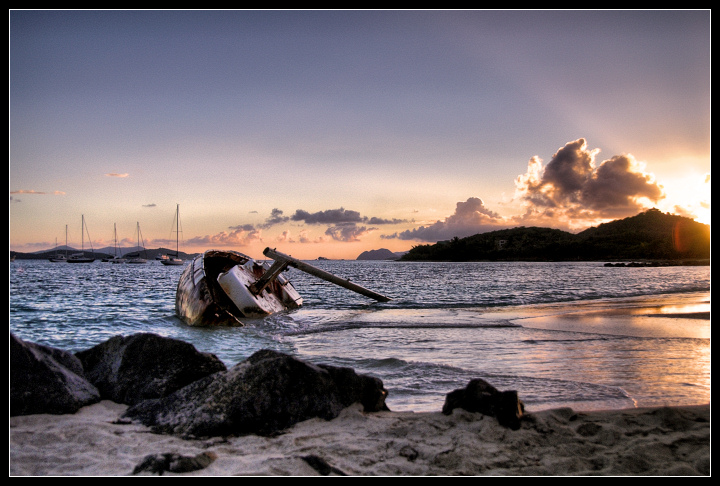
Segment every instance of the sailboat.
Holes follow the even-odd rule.
[[[122,257],[123,256],[118,256],[117,237],[116,223],[115,225],[114,223],[114,237],[115,253],[113,258],[107,260],[112,263],[123,263],[127,262],[127,259]]]
[[[138,253],[127,260],[127,264],[143,264],[147,263],[147,259],[140,257],[139,248],[140,248],[141,236],[139,222],[137,222],[138,245]],[[142,249],[143,247],[143,252],[147,253],[146,252],[143,241]]]
[[[50,258],[49,261],[54,262],[67,262],[67,224],[66,226],[66,239],[65,250],[65,254],[60,254],[62,253],[57,252],[57,237],[56,240],[56,252],[55,256]]]
[[[70,256],[67,260],[68,263],[89,263],[94,262],[95,259],[91,257],[86,257],[84,254],[84,239],[85,231],[87,230],[84,218],[84,215],[82,215],[82,224],[81,228],[82,234],[82,240],[81,253],[77,253]],[[94,253],[92,249],[92,242],[91,245],[91,253]],[[89,232],[88,235],[89,238]]]
[[[176,250],[175,255],[161,260],[162,264],[167,266],[176,265],[183,265],[183,260],[179,256],[179,203],[176,209]]]

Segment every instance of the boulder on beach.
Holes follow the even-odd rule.
[[[520,428],[520,421],[524,412],[524,404],[518,397],[517,391],[500,391],[482,379],[475,379],[470,381],[465,388],[455,390],[446,395],[446,399],[441,413],[448,415],[456,408],[461,408],[467,411],[495,417],[501,425],[516,430]]]
[[[135,404],[144,400],[164,397],[187,385],[214,373],[226,370],[226,366],[213,354],[200,352],[190,343],[149,333],[141,333],[126,337],[116,336],[87,350],[76,353],[77,358],[81,361],[87,377],[99,390],[103,398],[129,405]]]
[[[364,410],[370,412],[388,409],[385,403],[387,393],[380,379],[355,373],[352,369],[312,364],[273,350],[261,350],[227,371],[214,374],[193,383],[164,398],[144,401],[129,408],[123,416],[150,427],[157,432],[199,437],[254,434],[270,435],[310,418],[334,419],[345,408],[356,402],[362,403]]]
[[[98,389],[86,379],[81,362],[72,353],[54,348],[21,340],[10,333],[10,416],[38,414],[59,414],[74,413],[84,406],[99,402],[101,398]]]

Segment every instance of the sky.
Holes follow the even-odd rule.
[[[399,252],[424,244],[517,226],[545,226],[575,232],[652,208],[710,223],[710,10],[555,11],[70,11],[10,10],[9,15],[9,244],[12,251],[29,252],[50,249],[68,239],[70,247],[113,246],[115,227],[122,246],[136,245],[138,224],[146,248],[175,248],[175,207],[180,209],[180,250],[232,249],[259,259],[267,246],[302,259],[328,258],[355,259],[362,251],[384,248]],[[82,217],[88,226],[82,243]]]

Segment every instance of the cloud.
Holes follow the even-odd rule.
[[[66,193],[62,191],[55,191],[48,193],[43,191],[27,190],[19,190],[15,191],[11,191],[10,194],[22,194],[43,195],[49,194],[52,195],[65,195]]]
[[[438,221],[429,226],[422,226],[411,230],[407,230],[395,235],[385,236],[389,238],[395,236],[402,240],[435,241],[440,241],[450,239],[454,237],[465,237],[480,233],[509,227],[508,222],[498,214],[485,207],[484,203],[480,198],[472,197],[463,202],[458,202],[454,213],[443,221]]]
[[[230,232],[221,232],[214,235],[207,235],[203,237],[196,237],[185,241],[189,246],[204,246],[209,248],[246,246],[254,242],[263,241],[261,231],[253,228],[252,225],[242,225],[244,226],[232,227]]]
[[[295,212],[291,218],[294,221],[301,221],[307,224],[333,224],[356,223],[363,222],[363,218],[359,212],[345,209],[341,207],[341,208],[312,213],[299,209]]]
[[[229,229],[233,230],[234,231],[239,231],[248,232],[248,233],[256,231],[255,227],[251,224],[246,224],[242,225],[238,225],[229,227]]]
[[[107,173],[104,175],[108,177],[125,178],[129,176],[129,174],[127,173]]]
[[[284,216],[284,212],[277,208],[273,209],[270,216],[261,224],[257,226],[261,229],[268,229],[274,226],[290,222],[295,222],[313,225],[328,225],[324,235],[330,238],[322,237],[311,239],[306,231],[299,232],[297,237],[293,237],[289,230],[284,230],[277,238],[277,242],[300,243],[317,243],[332,240],[342,242],[353,242],[360,241],[360,238],[376,230],[374,226],[365,226],[365,224],[374,225],[402,224],[407,220],[363,216],[357,211],[342,208],[325,210],[312,213],[298,208],[292,216]],[[248,231],[252,229],[253,225],[244,225],[233,228]]]
[[[366,223],[374,225],[389,225],[406,223],[408,220],[400,219],[386,219],[374,217],[366,218]]]
[[[644,171],[644,164],[638,162],[631,154],[613,156],[597,165],[596,160],[599,149],[589,150],[583,138],[568,143],[557,151],[546,166],[538,155],[530,158],[526,172],[515,179],[516,191],[515,198],[524,204],[524,210],[522,214],[504,218],[487,208],[481,199],[473,196],[464,202],[458,202],[454,213],[443,220],[439,220],[432,224],[380,237],[386,239],[397,238],[402,240],[441,241],[501,229],[520,226],[543,226],[569,230],[588,227],[607,220],[630,216],[650,207],[647,203],[653,203],[665,198],[663,187],[656,183],[653,175]]]
[[[338,225],[350,223],[361,223],[375,225],[381,225],[400,224],[408,221],[400,219],[388,219],[373,217],[362,216],[358,211],[350,210],[346,210],[342,208],[310,213],[304,210],[298,209],[291,218],[294,221],[300,221],[309,224],[323,224]]]
[[[283,211],[279,209],[275,208],[271,211],[271,216],[265,221],[266,222],[259,227],[267,229],[275,225],[280,224],[286,222],[290,220],[290,218],[286,216],[283,216]]]
[[[359,242],[361,237],[366,235],[377,229],[373,227],[369,228],[363,226],[359,226],[352,222],[348,223],[343,223],[333,226],[327,228],[325,234],[331,237],[334,241],[349,242]]]
[[[630,216],[648,208],[644,201],[656,202],[665,197],[663,187],[655,182],[654,175],[644,172],[644,165],[629,154],[613,156],[597,165],[595,159],[600,149],[588,150],[586,140],[582,138],[566,144],[556,152],[545,167],[538,156],[534,156],[529,160],[527,172],[516,178],[516,197],[526,203],[526,213],[515,220],[520,221],[549,219],[565,221],[568,225],[572,219],[576,224],[589,223],[597,220]]]

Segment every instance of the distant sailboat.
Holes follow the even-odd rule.
[[[127,264],[142,264],[147,263],[147,258],[141,258],[140,255],[139,249],[141,245],[141,239],[142,241],[141,235],[139,223],[137,223],[138,245],[138,253],[127,260]],[[144,245],[144,240],[142,246],[144,254],[146,255],[146,251]]]
[[[57,237],[56,240],[56,252],[55,256],[48,259],[52,262],[67,262],[67,224],[66,226],[66,236],[65,253],[64,255],[58,252],[57,251]]]
[[[123,263],[127,262],[127,259],[122,257],[123,256],[118,256],[117,237],[116,223],[115,225],[114,223],[114,242],[115,250],[114,257],[110,259],[108,259],[109,262],[114,263]]]
[[[179,256],[179,203],[176,209],[176,250],[175,255],[161,260],[162,264],[167,266],[178,265],[183,265],[183,260]]]
[[[84,218],[84,215],[82,215],[82,224],[81,228],[82,234],[82,240],[81,253],[77,253],[70,256],[67,260],[68,263],[89,263],[94,262],[95,259],[91,257],[86,257],[84,253],[84,239],[85,231],[87,230]],[[95,253],[92,249],[92,242],[91,245],[91,253]],[[90,241],[89,232],[88,234],[88,238]]]

